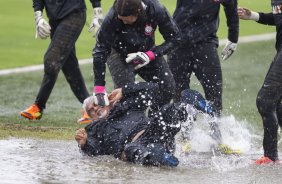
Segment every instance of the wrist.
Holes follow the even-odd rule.
[[[105,93],[105,86],[94,86],[94,88],[93,92],[96,93]]]
[[[42,20],[42,11],[38,10],[39,11],[35,11],[34,13],[36,24],[38,23],[41,18]]]
[[[34,12],[34,14],[37,18],[37,16],[42,16],[42,11],[38,10]]]
[[[96,7],[94,8],[93,9],[93,16],[96,18],[102,18],[103,17],[102,14],[102,8],[100,7]]]
[[[251,14],[249,18],[251,20],[258,21],[260,16],[259,17],[259,13],[251,11]]]
[[[155,60],[155,56],[154,52],[150,51],[148,51],[144,53],[149,57],[149,59],[150,61]]]

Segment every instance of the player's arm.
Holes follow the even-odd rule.
[[[96,37],[96,35],[99,29],[100,28],[103,21],[103,17],[101,4],[101,0],[90,0],[92,4],[93,10],[93,17],[89,27],[88,31],[93,33],[93,37]]]
[[[146,65],[155,60],[156,57],[160,57],[176,48],[179,43],[180,45],[181,37],[181,33],[178,27],[164,6],[157,1],[155,1],[154,4],[154,17],[156,17],[158,26],[159,26],[159,30],[165,41],[160,45],[156,46],[154,49],[143,52],[129,53],[126,59],[127,64],[128,63],[133,63],[136,65],[135,68],[136,70]]]
[[[157,84],[156,83],[148,82],[137,82],[139,83],[129,84],[122,87],[122,95],[124,100],[130,109],[135,109],[146,110],[147,108],[148,107],[159,101],[159,89]]]
[[[96,41],[96,45],[93,51],[93,63],[94,79],[94,83],[93,94],[98,105],[103,105],[101,106],[108,105],[109,103],[105,87],[106,63],[106,61],[110,54],[112,45],[113,45],[115,37],[115,27],[114,12],[112,8],[106,16],[105,19],[102,24],[101,28],[97,35]]]
[[[257,22],[261,24],[268,25],[276,26],[274,25],[276,25],[274,19],[273,13],[259,13],[259,18]]]
[[[226,1],[222,2],[222,4],[224,7],[224,9],[227,21],[228,31],[228,38],[225,46],[221,54],[223,60],[226,60],[233,54],[237,47],[238,38],[239,34],[239,20],[237,12],[237,0],[229,0],[231,1]]]
[[[238,42],[239,30],[239,18],[237,12],[237,0],[230,0],[232,1],[227,1],[224,3],[221,4],[224,6],[224,9],[227,21],[228,31],[228,38],[232,43],[236,43]]]
[[[154,52],[156,56],[161,56],[168,53],[170,51],[174,49],[179,45],[182,40],[182,34],[180,30],[175,22],[165,7],[159,3],[157,3],[158,7],[158,8],[156,11],[157,20],[159,28],[159,30],[165,41],[160,45],[156,46],[156,48],[152,51]]]
[[[261,13],[255,12],[247,8],[239,7],[238,10],[238,15],[240,19],[245,20],[253,20],[261,24],[268,25],[273,25],[274,27],[275,23],[273,13]]]
[[[34,11],[43,11],[44,7],[44,1],[42,0],[33,0],[33,5]]]

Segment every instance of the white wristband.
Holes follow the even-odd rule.
[[[260,17],[259,14],[259,13],[251,11],[250,21],[251,20],[258,21]]]

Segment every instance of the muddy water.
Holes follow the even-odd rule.
[[[180,165],[176,168],[156,167],[145,167],[127,163],[117,160],[110,156],[103,156],[92,158],[82,155],[79,150],[75,141],[53,141],[11,138],[4,140],[0,140],[0,183],[29,183],[116,183],[180,183],[203,184],[218,184],[222,183],[241,184],[282,184],[282,165],[256,166],[253,160],[262,156],[261,141],[261,137],[250,133],[246,128],[240,126],[243,122],[237,122],[231,117],[225,121],[230,122],[221,127],[224,140],[233,146],[242,150],[244,154],[241,156],[215,156],[210,153],[206,153],[205,149],[210,140],[201,127],[195,127],[193,134],[198,135],[193,139],[191,147],[196,152],[186,156],[181,150],[181,147],[177,147],[176,154],[180,161]],[[280,157],[282,159],[282,147],[280,143],[279,147]]]
[[[109,156],[103,156],[95,158],[91,158],[81,155],[74,141],[64,142],[66,141],[54,141],[22,139],[0,140],[0,173],[1,183],[191,183],[196,184],[200,183],[204,184],[219,183],[254,183],[259,184],[278,183],[282,184],[282,168],[281,164],[273,166],[254,166],[252,159],[256,158],[260,155],[247,155],[239,157],[216,157],[204,154],[196,154],[188,156],[180,156],[181,164],[176,168],[170,168],[144,167],[126,163],[116,160]]]

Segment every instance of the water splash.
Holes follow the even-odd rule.
[[[217,143],[209,136],[209,128],[208,121],[210,121],[208,117],[204,116],[198,117],[193,126],[193,130],[191,132],[191,137],[190,144],[192,152],[188,154],[183,153],[182,148],[183,142],[180,135],[177,139],[176,155],[180,158],[181,166],[188,166],[198,168],[209,168],[213,170],[224,171],[228,171],[248,166],[253,162],[252,160],[255,154],[256,158],[258,154],[262,155],[261,144],[261,137],[253,132],[246,126],[250,123],[244,121],[240,121],[236,120],[234,116],[230,115],[231,116],[224,116],[218,120],[219,126],[222,136],[222,142],[227,145],[234,149],[238,149],[242,151],[242,155],[214,155],[210,149]]]

